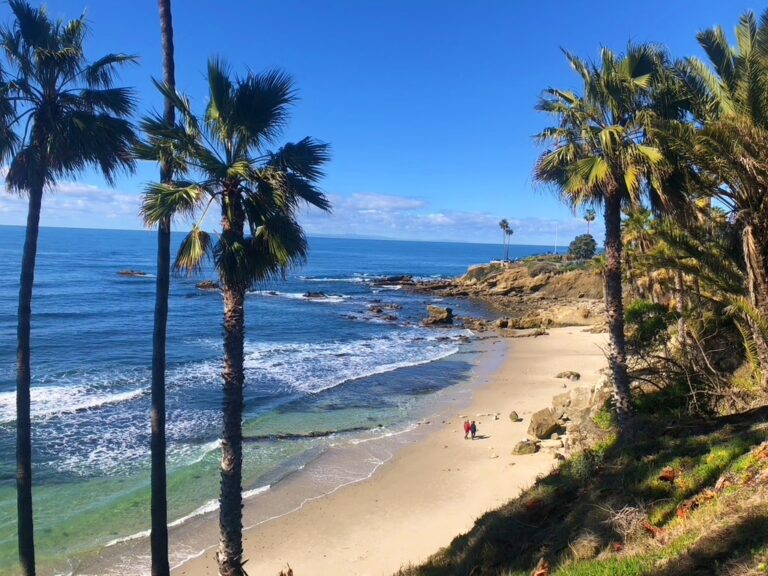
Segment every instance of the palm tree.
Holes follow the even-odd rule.
[[[666,55],[654,46],[630,44],[625,55],[618,55],[607,49],[602,49],[600,62],[590,63],[566,53],[567,58],[583,83],[583,94],[555,89],[546,90],[538,105],[538,109],[554,117],[556,125],[546,129],[539,135],[539,140],[551,146],[538,159],[534,175],[539,181],[553,185],[562,199],[576,209],[582,206],[602,206],[604,210],[606,267],[605,272],[606,306],[610,337],[608,358],[613,373],[616,410],[621,423],[626,423],[633,409],[627,368],[621,274],[622,266],[621,205],[640,204],[647,182],[659,189],[659,173],[663,164],[663,154],[647,139],[647,128],[654,76],[666,60]],[[652,200],[661,198],[657,193]]]
[[[507,240],[506,245],[505,260],[509,261],[509,247],[511,242],[511,238],[514,233],[514,231],[509,225],[505,231],[505,236]]]
[[[31,384],[30,345],[32,294],[43,189],[53,187],[60,177],[72,177],[88,166],[96,166],[110,184],[119,170],[133,170],[134,162],[131,152],[135,134],[127,118],[135,107],[132,90],[112,87],[115,74],[121,65],[134,61],[133,57],[120,54],[108,54],[92,62],[86,59],[83,49],[87,28],[84,16],[68,22],[51,20],[45,9],[35,9],[22,0],[11,0],[9,4],[14,17],[13,24],[0,30],[0,44],[9,65],[3,89],[15,104],[15,117],[5,117],[4,134],[16,130],[13,142],[17,145],[5,179],[8,188],[29,197],[29,204],[20,280],[18,324],[17,411],[17,481],[19,553],[22,573],[27,576],[35,573],[34,537],[32,505],[30,392]]]
[[[201,212],[199,220],[181,244],[174,267],[180,271],[194,272],[200,269],[206,257],[212,256],[222,284],[225,309],[224,324],[223,419],[218,562],[221,576],[242,576],[244,563],[242,541],[242,428],[244,372],[243,366],[246,293],[254,284],[284,273],[291,266],[306,259],[308,248],[303,231],[296,219],[298,207],[308,204],[324,210],[330,210],[330,203],[316,185],[323,175],[322,167],[329,159],[328,146],[309,138],[285,145],[273,153],[266,149],[280,134],[295,98],[291,79],[279,71],[235,77],[221,60],[213,59],[208,64],[209,99],[203,117],[193,114],[189,100],[164,85],[160,87],[166,97],[171,98],[182,119],[170,130],[161,118],[148,119],[143,123],[151,138],[143,157],[161,158],[164,150],[173,150],[178,155],[179,167],[183,165],[198,179],[156,184],[149,187],[143,208],[146,219],[156,222],[179,213],[189,214]],[[221,212],[221,232],[215,243],[202,227],[208,208],[217,203]]]
[[[506,245],[508,236],[507,231],[510,230],[510,226],[508,220],[505,218],[499,221],[499,226],[502,231],[502,243],[505,250],[505,261],[507,258],[507,252]]]
[[[584,218],[587,224],[587,233],[589,236],[590,232],[590,223],[594,221],[596,218],[596,212],[594,209],[590,208],[586,210],[584,214]]]
[[[158,244],[152,363],[151,410],[151,576],[168,576],[170,572],[168,554],[166,455],[166,402],[165,395],[166,339],[170,282],[171,217],[164,217],[157,224],[157,240]],[[162,39],[164,84],[175,91],[175,70],[171,0],[158,0]],[[171,98],[165,98],[163,119],[169,128],[175,124],[175,109]],[[169,184],[173,177],[173,164],[167,160],[161,163],[160,183]]]
[[[731,47],[722,28],[718,27],[700,32],[696,37],[710,60],[710,66],[695,58],[686,59],[683,75],[687,87],[695,103],[694,113],[698,122],[678,127],[677,141],[682,149],[693,143],[690,153],[692,163],[718,179],[720,185],[709,191],[733,216],[741,237],[746,266],[746,283],[748,299],[752,306],[764,314],[768,313],[768,204],[765,200],[765,191],[768,184],[768,166],[765,162],[768,149],[768,10],[758,19],[749,11],[742,16],[736,30],[737,45]],[[768,385],[768,343],[762,330],[750,320],[757,351],[766,376],[764,385]]]

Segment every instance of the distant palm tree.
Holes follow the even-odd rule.
[[[505,236],[507,240],[506,243],[505,260],[509,261],[509,248],[511,240],[511,238],[514,233],[513,229],[512,228],[508,226],[506,230],[505,231]]]
[[[613,374],[615,403],[619,421],[625,425],[633,409],[627,366],[622,289],[622,258],[621,213],[622,204],[636,204],[640,202],[645,182],[657,183],[664,156],[647,139],[647,113],[655,74],[666,62],[666,55],[651,46],[630,44],[624,56],[603,48],[598,63],[588,63],[566,52],[567,58],[583,83],[583,94],[554,89],[548,89],[537,107],[555,118],[556,124],[540,133],[539,140],[551,146],[538,159],[535,172],[537,180],[554,185],[563,200],[576,208],[585,205],[600,205],[604,207],[605,227],[605,291],[610,340],[609,361]]]
[[[134,162],[131,152],[135,134],[127,118],[134,109],[134,95],[130,89],[112,87],[115,74],[121,65],[134,61],[133,57],[120,54],[108,54],[89,64],[82,47],[88,29],[84,16],[68,22],[51,20],[45,8],[35,9],[22,0],[10,0],[9,5],[14,18],[11,26],[0,29],[0,46],[9,65],[3,80],[2,90],[15,104],[15,117],[3,114],[2,138],[3,155],[8,158],[8,144],[14,144],[14,153],[6,177],[7,187],[29,197],[29,206],[21,269],[18,316],[17,416],[17,480],[19,553],[22,573],[27,576],[35,574],[31,462],[31,431],[30,408],[31,371],[30,360],[31,306],[43,190],[52,187],[60,177],[72,177],[88,166],[96,166],[110,184],[119,170],[133,170]]]
[[[584,218],[587,223],[587,233],[589,236],[590,232],[590,223],[594,221],[596,218],[596,212],[594,209],[590,208],[586,210],[584,214]]]
[[[285,272],[289,267],[307,258],[308,247],[303,231],[296,219],[298,207],[307,204],[329,211],[331,205],[316,185],[322,176],[322,167],[329,159],[329,147],[308,137],[272,152],[266,149],[280,134],[295,98],[292,81],[287,75],[276,71],[233,78],[227,66],[220,60],[212,59],[208,66],[209,97],[204,116],[200,118],[193,113],[189,100],[166,86],[160,86],[165,96],[172,99],[182,121],[171,131],[160,117],[143,122],[151,140],[143,157],[152,157],[150,150],[154,144],[156,159],[165,150],[173,149],[197,179],[151,185],[146,195],[143,209],[146,219],[156,222],[179,213],[192,214],[204,207],[199,220],[181,244],[174,267],[179,271],[198,272],[206,256],[212,256],[221,281],[225,306],[224,323],[223,419],[218,563],[221,576],[243,576],[242,515],[242,430],[244,372],[245,294],[254,284]],[[201,226],[212,203],[220,206],[222,232],[215,243]]]
[[[168,527],[166,460],[166,396],[165,392],[166,352],[166,343],[170,281],[171,218],[167,216],[158,221],[157,238],[158,244],[152,363],[151,408],[151,568],[152,576],[168,576],[170,572],[168,554]],[[164,84],[175,91],[175,72],[173,30],[171,6],[171,0],[158,0],[163,52],[163,70]],[[175,109],[171,98],[165,98],[163,120],[170,129],[175,124]],[[161,163],[160,182],[170,184],[173,177],[173,163],[167,159]]]
[[[505,250],[505,260],[507,259],[506,255],[507,253],[506,244],[508,236],[507,237],[507,232],[510,228],[509,221],[505,218],[499,221],[499,226],[502,231],[502,243]]]

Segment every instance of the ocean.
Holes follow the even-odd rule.
[[[406,292],[398,283],[380,283],[382,278],[406,274],[425,279],[459,276],[470,266],[501,257],[501,245],[311,238],[309,262],[282,280],[260,286],[248,295],[246,314],[246,381],[244,489],[251,498],[262,498],[267,516],[288,513],[300,502],[369,476],[392,453],[392,442],[398,442],[476,368],[475,350],[463,328],[432,329],[421,326],[428,303],[452,306],[457,314],[485,315],[483,308],[468,301],[446,301]],[[32,370],[33,464],[36,541],[40,574],[82,574],[96,557],[104,573],[129,574],[117,558],[131,554],[136,575],[149,572],[135,558],[147,549],[145,534],[149,524],[149,389],[154,292],[155,236],[152,232],[45,228],[41,230],[33,305]],[[219,293],[196,289],[197,281],[216,278],[209,268],[196,278],[173,277],[168,332],[168,432],[169,516],[172,523],[172,561],[177,564],[200,551],[200,532],[189,528],[197,517],[214,512],[218,486],[223,302]],[[15,342],[18,281],[24,230],[19,227],[0,227],[0,424],[0,573],[16,575],[15,430]],[[544,247],[510,246],[511,258],[544,252]],[[143,278],[118,275],[126,269],[147,272]],[[274,495],[290,486],[304,486],[279,499]],[[245,524],[263,522],[268,516],[248,518]],[[326,298],[306,298],[309,292],[324,293]]]

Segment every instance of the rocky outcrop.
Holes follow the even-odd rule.
[[[454,317],[453,314],[452,309],[447,307],[445,308],[433,305],[427,306],[428,317],[422,321],[425,326],[448,325],[452,325]]]
[[[215,291],[220,290],[220,286],[216,281],[210,280],[204,280],[196,284],[196,288],[200,290],[209,291]]]
[[[573,371],[564,371],[557,374],[554,378],[561,379],[566,379],[570,381],[578,381],[581,377],[580,373]]]

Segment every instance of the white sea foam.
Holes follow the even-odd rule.
[[[47,385],[43,386],[33,386],[31,390],[31,414],[33,419],[37,419],[74,413],[133,400],[145,394],[148,390],[140,388],[117,392],[95,386],[77,385],[72,386],[62,385]],[[15,422],[16,416],[16,410],[15,406],[16,396],[15,391],[0,393],[0,424]]]
[[[401,368],[428,363],[452,355],[458,351],[458,335],[464,331],[457,331],[441,338],[433,336],[423,329],[415,328],[372,339],[347,342],[289,343],[280,345],[270,344],[254,344],[246,346],[245,369],[256,371],[284,386],[306,393],[317,393],[349,381],[392,371]]]
[[[325,303],[339,303],[347,300],[349,296],[341,295],[325,295],[321,297],[315,297],[309,296],[305,293],[298,292],[298,293],[267,290],[255,290],[248,293],[251,294],[260,296],[284,298],[288,299],[299,300],[310,302]]]

